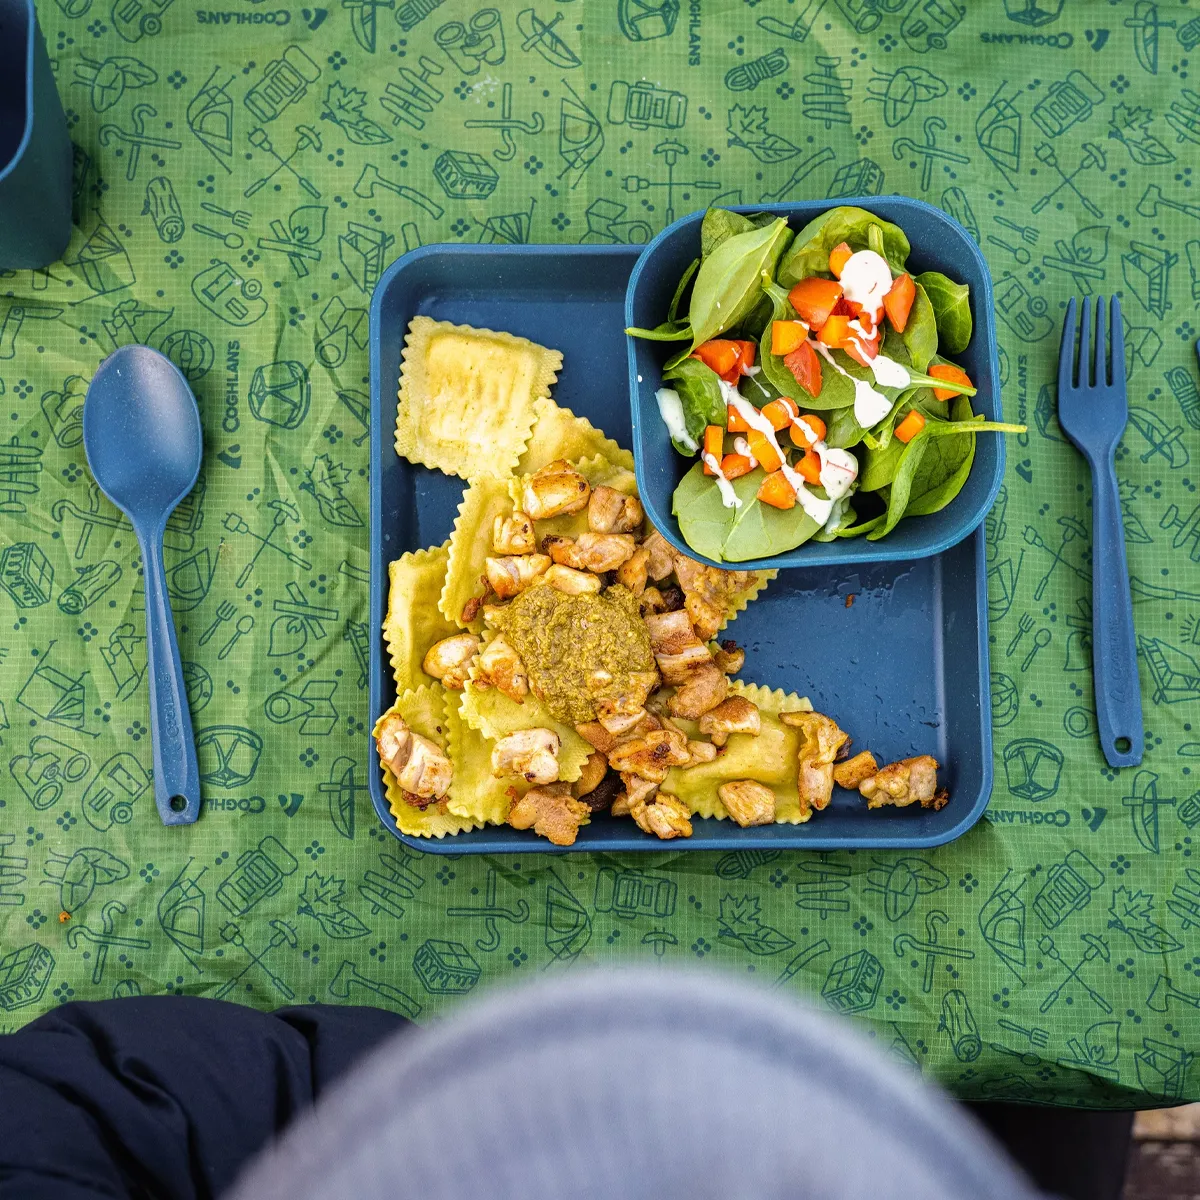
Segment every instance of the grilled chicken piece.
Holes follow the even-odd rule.
[[[597,751],[589,755],[578,779],[572,782],[572,794],[577,798],[582,798],[596,789],[603,780],[608,770],[607,758],[601,753]]]
[[[465,684],[471,660],[479,649],[480,639],[471,633],[462,633],[439,640],[426,652],[421,667],[428,674],[441,681],[445,687],[460,691]]]
[[[635,596],[640,598],[645,590],[648,577],[647,567],[649,558],[648,552],[642,547],[637,547],[629,558],[616,571],[616,582],[627,588]]]
[[[677,797],[668,793],[658,792],[651,800],[632,806],[630,814],[635,822],[644,832],[651,833],[663,840],[670,840],[679,837],[690,837],[693,832],[688,809]]]
[[[599,534],[622,534],[635,533],[640,529],[644,519],[644,511],[639,499],[635,496],[627,495],[607,485],[600,485],[593,489],[588,505],[588,519],[589,529]]]
[[[645,586],[640,597],[640,610],[643,617],[654,615],[670,611],[670,605],[667,598],[656,586]]]
[[[492,686],[519,704],[529,691],[526,669],[515,649],[500,634],[482,648],[476,659],[476,682]]]
[[[642,544],[648,553],[648,572],[650,579],[657,583],[669,576],[675,569],[675,550],[657,530],[653,530],[644,540]]]
[[[525,555],[501,557],[486,557],[485,570],[488,584],[500,599],[509,599],[523,591],[545,574],[552,564],[547,555],[534,553]]]
[[[839,752],[848,740],[848,735],[831,719],[818,712],[782,712],[779,719],[785,724],[798,728],[801,732],[802,739],[798,756],[798,795],[803,819],[827,807],[832,797],[833,779],[833,765]]]
[[[515,509],[509,518],[497,517],[493,520],[492,540],[494,552],[498,555],[520,555],[532,553],[538,548],[532,519],[523,510]]]
[[[453,765],[438,745],[429,739],[413,732],[397,712],[388,715],[376,736],[380,758],[393,774],[402,789],[410,794],[416,807],[423,808],[444,796],[453,780]]]
[[[543,549],[555,562],[571,568],[590,571],[599,574],[617,569],[631,557],[635,549],[634,537],[629,534],[606,534],[586,532],[575,539],[568,537],[550,535],[543,539]]]
[[[596,594],[601,590],[603,583],[600,577],[589,572],[577,570],[554,563],[545,573],[542,582],[569,595]]]
[[[697,637],[687,612],[680,611],[651,614],[643,618],[650,637],[651,647],[665,683],[672,685],[682,685],[696,669],[712,665],[712,656],[702,641]]]
[[[702,564],[678,552],[673,552],[674,571],[684,594],[684,607],[691,617],[697,634],[704,642],[712,639],[731,612],[733,595],[748,588],[755,578],[755,572],[719,569]]]
[[[700,764],[715,761],[719,749],[713,742],[692,739],[687,742],[689,756],[688,767]]]
[[[876,774],[879,769],[876,759],[870,751],[863,751],[834,766],[833,777],[836,784],[849,790],[857,789],[863,781]]]
[[[597,721],[575,724],[576,732],[597,750],[605,754],[615,748],[620,739],[619,735],[610,733],[604,726]]]
[[[608,733],[619,736],[630,732],[646,718],[645,702],[660,680],[657,671],[631,672],[627,678],[627,691],[613,691],[613,677],[606,671],[596,671],[588,682],[594,693],[600,696],[596,703],[597,720]]]
[[[619,772],[633,774],[653,783],[662,783],[670,767],[687,765],[690,757],[687,747],[686,735],[675,729],[662,729],[648,732],[644,736],[631,738],[618,743],[608,754],[609,765]]]
[[[536,787],[557,781],[559,768],[557,757],[560,747],[560,739],[554,731],[543,728],[533,728],[514,732],[496,741],[491,753],[491,769],[494,776],[519,775]]]
[[[547,464],[524,481],[522,509],[535,521],[549,518],[557,515],[577,512],[587,506],[592,491],[585,477],[573,468],[568,461],[560,459]]]
[[[699,731],[708,735],[716,746],[724,746],[732,733],[744,733],[757,737],[761,731],[761,719],[759,711],[755,705],[743,696],[734,695],[728,698],[699,718]]]
[[[775,817],[776,799],[773,791],[761,783],[751,780],[738,780],[724,783],[718,789],[718,795],[729,816],[742,828],[773,823]]]
[[[715,666],[707,646],[697,637],[690,618],[684,610],[655,614],[643,618],[650,635],[652,649],[665,682],[675,686],[677,690],[667,703],[671,715],[685,719],[697,719],[722,702],[728,693],[728,678]]]
[[[869,809],[890,805],[904,807],[917,802],[923,807],[938,810],[948,802],[949,791],[937,787],[937,761],[932,756],[922,755],[889,764],[859,784],[859,791],[867,800]]]
[[[533,788],[513,802],[508,813],[508,824],[519,830],[533,828],[535,833],[546,838],[555,845],[566,846],[574,844],[579,827],[588,816],[590,811],[586,803],[572,796],[570,784],[561,782]]]
[[[691,673],[686,682],[678,688],[668,701],[668,709],[671,715],[680,719],[697,720],[723,702],[728,695],[729,679],[715,665],[711,664]]]
[[[718,668],[728,675],[732,676],[738,674],[744,665],[745,653],[731,638],[721,642],[719,649],[714,652],[713,657]]]
[[[610,811],[613,816],[629,816],[633,807],[642,803],[654,795],[659,785],[627,772],[621,772],[618,777],[624,788],[613,801]]]

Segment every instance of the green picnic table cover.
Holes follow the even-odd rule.
[[[634,958],[715,965],[812,996],[960,1096],[1134,1107],[1199,1098],[1200,898],[1197,762],[1200,757],[1200,404],[1194,347],[1200,319],[1200,57],[1200,10],[1187,5],[1040,0],[630,0],[479,7],[456,0],[323,0],[327,7],[233,0],[57,0],[39,13],[76,147],[77,230],[64,260],[44,272],[10,272],[0,286],[0,559],[4,784],[0,788],[0,1010],[9,1030],[66,1001],[152,992],[220,996],[268,1009],[292,1000],[381,1004],[427,1018],[491,982]],[[367,495],[367,302],[382,267],[413,245],[445,241],[642,243],[673,217],[708,203],[881,193],[918,195],[949,210],[977,236],[995,277],[1006,416],[1030,425],[1009,447],[1006,483],[987,525],[996,785],[984,819],[958,842],[932,852],[804,854],[772,851],[448,858],[411,853],[380,826],[367,797]],[[134,341],[161,348],[188,374],[203,411],[207,453],[200,483],[168,525],[168,570],[203,774],[205,809],[196,826],[164,829],[153,807],[138,546],[91,481],[80,440],[86,382],[107,352]],[[1127,313],[1130,424],[1118,456],[1146,722],[1144,766],[1110,771],[1096,741],[1090,660],[1089,489],[1084,467],[1054,420],[1057,335],[1068,296],[1116,291]]]

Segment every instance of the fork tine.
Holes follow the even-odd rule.
[[[1118,297],[1114,295],[1111,299],[1110,320],[1111,364],[1111,381],[1114,386],[1125,388],[1125,362],[1123,332],[1123,320]]]
[[[1060,348],[1060,355],[1058,377],[1058,392],[1060,403],[1063,395],[1074,387],[1075,348],[1076,336],[1076,301],[1073,296],[1068,302]]]
[[[1080,335],[1078,361],[1078,381],[1077,386],[1082,389],[1091,386],[1090,371],[1092,327],[1093,322],[1092,301],[1090,296],[1086,296],[1083,300],[1080,318]]]
[[[1106,337],[1105,322],[1107,303],[1103,296],[1097,296],[1095,307],[1095,340],[1093,364],[1093,384],[1098,387],[1105,387],[1108,383],[1108,375],[1107,358],[1108,346]]]

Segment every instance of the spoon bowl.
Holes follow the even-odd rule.
[[[101,491],[130,518],[142,552],[147,632],[146,642],[154,764],[155,802],[164,824],[194,823],[200,812],[199,778],[190,716],[163,567],[163,535],[170,514],[195,485],[202,459],[203,441],[198,407],[185,377],[167,358],[146,346],[132,345],[120,348],[102,363],[89,386],[83,410],[83,440],[89,466]]]
[[[196,401],[184,376],[171,361],[149,347],[134,345],[119,349],[102,363],[88,389],[83,417],[84,444],[90,468],[103,492],[134,521],[160,514],[164,520],[196,483],[202,458],[202,430]]]

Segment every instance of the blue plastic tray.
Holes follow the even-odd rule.
[[[871,748],[883,762],[927,751],[937,756],[952,799],[942,811],[868,811],[858,794],[836,790],[832,806],[803,826],[777,825],[741,830],[727,821],[695,820],[693,838],[670,843],[671,850],[755,848],[921,848],[946,842],[965,832],[981,815],[991,791],[992,765],[983,531],[942,555],[908,563],[880,563],[838,572],[819,567],[785,571],[726,631],[747,649],[744,678],[804,694],[853,734],[856,748]],[[434,246],[417,250],[390,266],[375,290],[371,311],[371,629],[380,630],[387,604],[387,562],[407,551],[440,543],[450,535],[463,483],[397,458],[392,445],[403,333],[416,314],[521,334],[563,351],[565,361],[554,396],[628,446],[631,432],[625,377],[624,295],[638,251],[627,247],[491,246]],[[415,849],[442,853],[551,852],[559,849],[529,833],[496,826],[440,840],[399,835],[385,803],[376,748],[368,741],[371,798],[384,826]],[[600,817],[582,830],[575,849],[593,851],[662,850],[665,844],[639,831],[630,820]],[[394,701],[395,690],[382,638],[377,631],[372,644],[369,698],[372,722]],[[829,650],[822,658],[794,631],[816,629]]]
[[[753,206],[732,206],[734,212],[767,212],[786,217],[795,231],[834,206],[858,206],[902,227],[912,245],[907,267],[913,275],[935,269],[969,286],[974,332],[966,352],[955,356],[979,389],[972,408],[992,420],[1001,420],[1000,388],[992,288],[988,267],[974,240],[958,222],[924,201],[899,196],[849,198],[833,204],[828,200]],[[823,542],[810,541],[786,554],[736,564],[740,566],[832,566],[924,558],[952,547],[980,526],[996,497],[1004,475],[1005,447],[1003,434],[979,436],[972,471],[961,493],[939,513],[903,521],[885,538],[873,543],[864,537]],[[654,396],[661,383],[661,366],[681,345],[628,338],[628,375],[633,414],[633,440],[640,496],[652,522],[677,548],[710,562],[686,546],[672,512],[673,491],[694,462],[673,451]],[[670,300],[686,267],[699,255],[701,210],[675,221],[646,246],[632,274],[626,295],[626,326],[653,327],[665,319]]]

